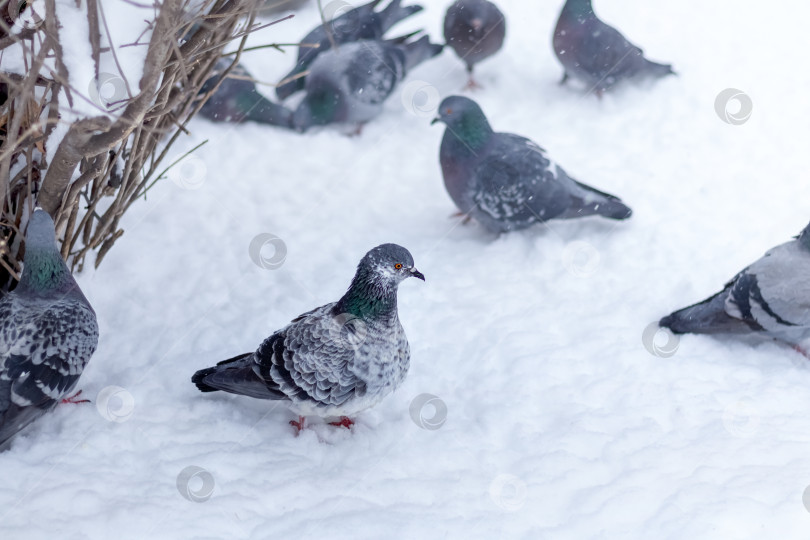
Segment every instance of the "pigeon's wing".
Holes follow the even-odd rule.
[[[473,170],[473,200],[480,210],[496,220],[518,227],[552,218],[564,211],[570,203],[570,195],[565,186],[558,181],[558,170],[541,147],[528,139],[515,135],[502,133],[493,135],[493,143]]]
[[[6,296],[0,304],[0,443],[18,431],[27,423],[54,406],[73,389],[89,359],[97,347],[98,329],[94,313],[85,305],[67,301],[57,301],[41,309],[33,310],[13,296]]]
[[[791,329],[810,328],[810,267],[810,255],[799,242],[793,241],[773,248],[765,256],[748,267],[736,277],[726,300],[726,310],[729,315],[747,321],[754,321],[767,331],[779,332]]]
[[[328,304],[296,318],[294,322],[264,341],[255,355],[255,370],[258,375],[294,401],[313,402],[320,406],[340,406],[353,397],[365,394],[365,384],[349,368],[355,354],[351,336],[358,329],[349,318],[331,313],[335,304]]]
[[[404,54],[394,46],[384,45],[378,42],[362,42],[348,64],[345,71],[348,88],[353,100],[370,105],[380,105],[392,94],[399,80],[404,77]]]
[[[594,77],[615,79],[631,75],[636,71],[643,62],[643,50],[629,42],[618,30],[594,18],[588,25],[588,31],[582,33],[582,40],[577,49],[577,60],[581,67]]]

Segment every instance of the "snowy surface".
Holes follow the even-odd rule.
[[[495,128],[532,137],[576,178],[622,197],[636,212],[625,224],[594,220],[553,224],[498,238],[449,217],[455,210],[442,185],[437,153],[444,128],[429,126],[430,110],[418,115],[396,95],[360,137],[350,138],[328,129],[303,136],[257,125],[231,126],[195,121],[177,156],[204,140],[210,141],[124,218],[125,233],[98,271],[79,277],[100,318],[101,344],[79,384],[96,404],[59,407],[0,456],[0,537],[5,539],[368,538],[809,538],[810,518],[801,498],[810,481],[810,362],[787,347],[685,336],[671,358],[654,357],[641,342],[644,329],[659,317],[713,293],[737,271],[801,230],[810,218],[810,185],[806,178],[807,120],[810,114],[805,2],[785,0],[777,7],[724,0],[701,2],[598,1],[596,10],[659,61],[672,61],[680,76],[597,100],[556,84],[561,72],[549,44],[560,2],[500,1],[509,22],[506,48],[477,72],[484,89],[475,94]],[[407,281],[400,289],[400,315],[413,349],[411,373],[401,389],[361,417],[352,431],[318,425],[295,437],[286,408],[257,400],[198,392],[188,380],[193,371],[250,349],[292,317],[342,295],[361,255],[383,241],[408,247],[428,282]],[[448,51],[410,74],[441,96],[459,92],[466,79],[461,62]],[[726,88],[739,88],[753,99],[753,114],[744,125],[728,125],[715,114],[714,98]],[[263,232],[279,236],[287,246],[286,260],[275,271],[258,268],[247,253],[251,240]],[[273,83],[289,69],[294,55],[265,50],[246,54],[244,63],[257,78]],[[296,41],[318,20],[312,6],[293,20],[254,35],[249,44]],[[448,410],[440,429],[421,429],[410,417],[411,402],[422,394],[435,394]],[[424,0],[427,10],[395,31],[423,26],[438,39],[446,0]],[[204,469],[190,484],[199,493],[213,480],[214,491],[205,502],[190,502],[177,491],[178,475],[192,465]],[[119,3],[104,2],[113,17]]]

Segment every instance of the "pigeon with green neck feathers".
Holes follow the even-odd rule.
[[[671,65],[652,62],[644,57],[642,49],[632,44],[617,30],[598,19],[594,13],[591,0],[567,0],[562,10],[553,35],[553,46],[556,54],[564,69],[561,85],[572,77],[585,83],[589,89],[599,95],[625,80],[663,77],[674,73]]]
[[[98,327],[95,314],[63,260],[56,244],[54,224],[47,212],[37,208],[29,221],[25,242],[24,266],[20,281],[15,289],[0,299],[0,449],[7,448],[14,435],[58,404],[74,389],[98,342]]]
[[[461,212],[476,220],[491,232],[500,233],[523,229],[551,219],[569,219],[595,215],[618,220],[628,219],[633,212],[620,199],[574,180],[547,156],[545,150],[529,139],[514,134],[494,132],[478,103],[464,97],[451,95],[439,105],[439,117],[432,122],[441,122],[447,125],[440,151],[440,162],[447,191]]]
[[[424,280],[424,276],[415,268],[411,254],[404,248],[395,244],[383,244],[369,251],[360,262],[350,287],[341,299],[298,316],[288,325],[264,340],[255,352],[240,355],[194,374],[191,381],[203,392],[223,391],[261,399],[285,401],[300,420],[291,423],[302,430],[305,416],[342,417],[338,425],[351,426],[350,417],[376,404],[400,385],[407,375],[410,359],[409,345],[398,317],[397,292],[399,284],[411,276]]]

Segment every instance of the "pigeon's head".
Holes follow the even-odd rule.
[[[50,251],[57,250],[55,227],[53,220],[47,212],[41,208],[37,208],[32,215],[29,221],[26,236],[26,250],[46,250]]]
[[[396,244],[389,243],[375,247],[364,256],[358,267],[358,274],[373,275],[372,279],[396,286],[405,279],[412,277],[425,280],[424,275],[415,268],[413,259],[409,251],[403,247]]]
[[[430,124],[444,123],[450,132],[471,146],[475,146],[486,141],[492,132],[491,128],[480,106],[474,101],[468,98],[460,96],[451,96],[444,99],[438,107],[438,116]]]
[[[303,132],[313,126],[324,125],[339,121],[341,106],[341,101],[340,96],[329,88],[325,87],[308,89],[306,97],[299,105],[293,114],[292,119],[292,125],[294,129]]]

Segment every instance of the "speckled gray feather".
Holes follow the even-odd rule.
[[[374,118],[382,111],[384,101],[390,97],[396,87],[407,75],[408,71],[423,61],[440,53],[443,46],[430,43],[429,38],[425,37],[410,43],[398,43],[394,41],[361,41],[349,43],[321,54],[312,64],[306,82],[306,95],[293,115],[293,124],[296,129],[304,131],[315,125],[342,124],[362,124]]]
[[[633,212],[616,197],[602,192],[576,181],[549,158],[545,150],[530,140],[520,136],[493,131],[479,106],[466,97],[450,96],[439,105],[439,120],[447,125],[440,152],[440,161],[447,191],[461,212],[469,215],[489,230],[498,233],[521,229],[552,219],[568,219],[594,215],[615,219],[627,219]]]
[[[642,49],[632,44],[617,30],[597,18],[593,11],[591,0],[567,0],[562,10],[554,32],[553,45],[556,54],[564,69],[563,83],[569,76],[580,80],[597,93],[607,90],[623,80],[662,77],[674,73],[670,65],[653,62],[644,57]]]
[[[0,449],[7,447],[13,436],[27,425],[54,407],[74,389],[82,372],[97,346],[98,328],[95,314],[65,265],[57,249],[53,221],[44,210],[36,210],[29,222],[26,238],[26,253],[21,281],[15,290],[0,299]]]
[[[407,250],[394,244],[384,244],[370,251],[361,261],[349,291],[337,302],[327,304],[301,315],[266,339],[255,352],[241,355],[195,373],[191,380],[204,392],[219,390],[264,399],[289,401],[291,410],[302,416],[351,416],[375,404],[399,386],[406,376],[410,360],[409,345],[398,317],[396,296],[399,283],[409,277],[425,278],[413,267],[413,259]]]
[[[333,40],[338,47],[344,44],[362,40],[379,40],[396,23],[422,10],[421,6],[416,5],[403,7],[400,0],[394,0],[380,12],[374,10],[382,0],[374,0],[342,14],[327,23],[327,27],[331,33],[331,39],[323,25],[319,25],[299,42],[308,45],[299,48],[297,63],[293,70],[284,77],[284,83],[276,87],[277,97],[282,100],[305,88],[306,73],[313,61],[321,54],[331,49]]]
[[[722,291],[699,303],[677,311],[660,320],[660,325],[677,333],[734,334],[751,334],[779,340],[792,345],[798,346],[807,351],[810,344],[810,224],[796,239],[771,249],[760,259],[743,270],[727,283]]]

